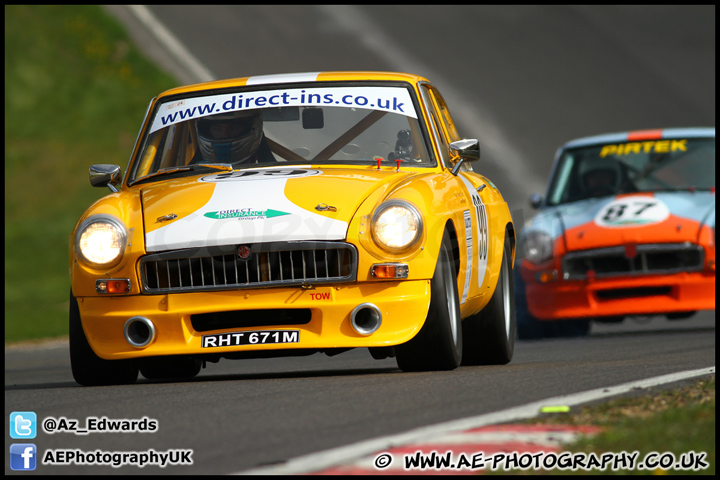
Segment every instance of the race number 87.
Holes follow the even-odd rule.
[[[610,206],[606,211],[602,219],[607,222],[611,222],[619,220],[625,214],[627,209],[629,209],[628,215],[634,217],[640,217],[648,209],[658,204],[654,201],[648,202],[636,202],[638,201],[632,203],[632,205],[625,203],[617,203]],[[634,208],[630,209],[631,205]]]
[[[599,226],[608,227],[645,226],[664,221],[669,217],[670,213],[668,206],[661,200],[655,197],[644,195],[634,195],[636,196],[622,197],[607,204],[598,211],[594,220]]]

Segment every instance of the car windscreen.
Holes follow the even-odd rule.
[[[600,144],[565,150],[559,158],[546,200],[547,205],[556,205],[590,198],[623,193],[703,189],[715,188],[715,138],[691,138],[681,138]]]
[[[428,153],[425,131],[421,125],[412,90],[408,87],[393,85],[306,85],[289,88],[241,89],[224,92],[200,92],[191,97],[171,98],[156,105],[148,120],[147,132],[131,169],[129,183],[164,172],[181,174],[189,170],[177,167],[228,164],[234,169],[297,164],[377,165],[379,159],[383,165],[396,166],[396,160],[402,160],[401,166],[426,167],[436,166],[434,158]]]

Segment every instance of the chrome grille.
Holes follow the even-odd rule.
[[[357,251],[352,244],[334,242],[280,242],[250,245],[251,257],[246,260],[239,259],[236,246],[229,246],[181,250],[144,256],[140,262],[140,270],[144,292],[156,293],[221,290],[355,281],[357,268]]]
[[[700,246],[688,243],[681,244],[654,244],[636,245],[636,255],[632,258],[627,258],[625,247],[615,247],[568,253],[563,259],[563,278],[567,280],[586,279],[589,271],[593,271],[596,277],[603,277],[664,274],[702,270],[704,258],[704,251]]]

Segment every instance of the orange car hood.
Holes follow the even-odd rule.
[[[673,192],[624,195],[615,197],[589,200],[556,209],[553,215],[564,233],[564,242],[568,251],[592,249],[630,244],[672,243],[697,242],[700,230],[705,223],[714,227],[714,219],[715,203],[714,192]]]

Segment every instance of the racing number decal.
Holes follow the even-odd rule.
[[[475,206],[478,222],[480,235],[479,239],[478,252],[481,260],[487,261],[489,244],[487,223],[487,217],[486,208],[478,195],[473,198],[473,202]]]
[[[482,287],[486,271],[489,249],[489,227],[486,208],[479,194],[470,182],[462,175],[457,176],[463,181],[472,200],[473,205],[475,208],[477,229],[476,227],[477,246],[476,249],[478,260],[478,287]],[[473,263],[471,254],[468,261],[468,268],[471,270]],[[472,244],[467,252],[472,252]],[[468,234],[468,229],[466,226],[466,237]],[[466,281],[466,288],[470,282]],[[466,225],[467,223],[467,215],[466,218]]]
[[[628,197],[616,200],[603,207],[598,213],[595,218],[595,223],[600,226],[609,227],[623,227],[637,225],[646,225],[660,222],[666,219],[669,215],[669,210],[663,202],[655,198],[642,196],[644,197]]]
[[[478,272],[478,287],[482,286],[483,281],[487,264],[489,245],[489,239],[488,222],[486,208],[479,195],[474,191],[472,197],[476,212],[478,228],[478,257],[479,261]]]

